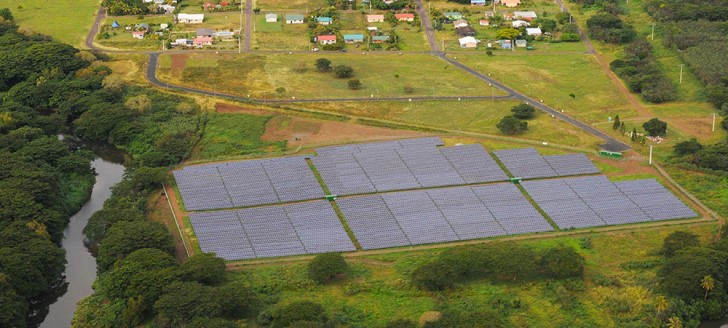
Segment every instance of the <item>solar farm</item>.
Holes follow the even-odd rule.
[[[445,147],[441,138],[433,137],[317,148],[316,155],[296,156],[189,166],[174,172],[175,179],[202,252],[213,252],[227,260],[235,260],[333,252],[344,252],[459,241],[499,236],[695,217],[696,213],[654,179],[612,182],[583,154],[542,156],[534,147],[493,151],[495,158],[479,144]],[[522,179],[521,187],[508,181],[511,177]]]

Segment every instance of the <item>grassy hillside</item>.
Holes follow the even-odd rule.
[[[15,18],[16,24],[20,26],[21,30],[53,36],[56,40],[76,46],[81,46],[95,19],[95,14],[98,8],[100,0],[56,0],[52,1],[30,0],[0,0],[0,7],[6,7],[11,10]]]

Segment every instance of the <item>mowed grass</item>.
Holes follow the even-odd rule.
[[[272,23],[265,22],[265,14],[254,16],[255,30],[251,45],[254,49],[267,50],[308,50],[310,46],[308,37],[306,24],[285,24],[285,16],[280,13],[278,22]]]
[[[162,65],[157,76],[168,82],[238,95],[249,95],[255,98],[320,98],[389,97],[428,96],[490,96],[491,92],[484,82],[444,61],[430,55],[412,55],[344,54],[320,53],[290,55],[286,54],[262,55],[224,55],[198,54],[190,55],[188,62],[211,61],[216,63],[216,67],[187,67],[179,74],[172,74],[170,67]],[[332,72],[321,73],[315,69],[315,60],[323,57],[332,61],[332,66],[343,65],[351,66],[354,70],[353,79],[361,80],[362,88],[358,90],[349,90],[347,84],[349,78],[343,79],[336,78]],[[404,86],[412,87],[413,93],[405,93]],[[493,90],[496,96],[501,95],[500,90]],[[305,72],[296,72],[301,67],[305,67]],[[277,92],[278,87],[286,90]]]
[[[261,116],[242,114],[211,113],[207,115],[207,121],[203,135],[194,152],[192,160],[223,158],[245,155],[257,155],[273,153],[280,153],[286,149],[286,141],[278,141],[268,142],[260,139],[264,133],[266,124],[272,116]]]
[[[100,0],[56,0],[52,1],[30,0],[0,0],[0,8],[5,7],[9,8],[21,30],[43,34],[51,36],[56,40],[75,46],[81,46],[93,24]]]
[[[262,9],[262,11],[281,10],[300,10],[302,14],[307,8],[309,11],[324,7],[325,7],[325,1],[321,0],[254,0],[254,6]]]
[[[330,316],[346,322],[348,327],[382,327],[389,321],[400,318],[416,321],[428,311],[437,311],[447,307],[465,311],[496,307],[500,304],[507,304],[497,312],[510,327],[616,327],[615,321],[628,319],[633,315],[646,315],[653,312],[652,305],[656,294],[651,291],[656,283],[656,267],[635,270],[627,268],[629,264],[660,262],[662,258],[656,253],[667,234],[680,230],[687,230],[697,234],[703,243],[707,243],[718,229],[716,225],[677,227],[663,227],[652,230],[609,232],[578,236],[571,236],[521,241],[535,249],[545,249],[562,245],[573,248],[586,259],[584,279],[569,280],[493,281],[486,279],[475,279],[461,283],[459,287],[446,292],[432,293],[423,291],[411,285],[411,274],[417,267],[434,259],[443,249],[371,255],[347,259],[351,267],[346,278],[326,285],[318,285],[307,277],[306,263],[282,265],[259,265],[232,272],[234,278],[263,293],[268,310],[299,300],[309,300],[322,304]],[[612,285],[603,284],[604,280],[619,281]],[[613,311],[626,308],[630,311]]]
[[[496,56],[491,57],[457,54],[457,60],[485,74],[489,74],[494,78],[517,90],[558,110],[562,110],[567,114],[588,123],[607,122],[608,118],[619,114],[621,118],[628,118],[636,115],[617,88],[602,70],[596,61],[592,56],[580,55]]]
[[[510,109],[519,102],[513,101],[464,101],[424,101],[402,102],[346,102],[297,104],[297,106],[326,111],[414,125],[424,128],[433,128],[464,132],[473,132],[506,137],[496,127],[497,122],[503,117],[511,114]],[[597,144],[599,140],[563,122],[555,120],[544,114],[540,113],[533,119],[528,121],[528,131],[522,135],[512,136],[521,140],[525,139],[540,143],[545,142],[575,147],[590,148]]]

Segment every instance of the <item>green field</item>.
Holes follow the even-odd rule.
[[[305,11],[307,8],[309,11],[325,6],[325,2],[322,0],[254,0],[254,6],[262,9],[262,11],[285,10],[296,10]]]
[[[266,50],[309,50],[311,46],[308,39],[307,28],[307,24],[285,24],[285,16],[277,12],[278,16],[278,22],[272,23],[265,22],[265,15],[261,13],[260,15],[254,16],[255,31],[251,45],[253,49]]]
[[[527,56],[493,56],[457,55],[457,60],[485,74],[489,74],[496,79],[515,89],[528,95],[558,110],[562,110],[566,113],[587,123],[595,123],[606,122],[609,116],[619,114],[622,119],[636,115],[611,81],[601,69],[593,57],[585,55],[549,55]]]
[[[59,0],[51,1],[29,0],[0,0],[0,6],[9,8],[21,30],[49,35],[59,41],[80,47],[83,43],[93,24],[100,0]]]
[[[537,250],[563,245],[575,248],[586,260],[584,279],[563,280],[491,281],[487,279],[474,279],[461,284],[453,290],[437,293],[419,290],[411,284],[410,274],[417,266],[433,260],[442,250],[413,251],[348,258],[351,268],[347,279],[326,285],[319,285],[308,278],[305,263],[298,264],[253,266],[234,272],[235,278],[261,292],[266,306],[282,305],[298,300],[309,300],[322,304],[330,316],[349,327],[381,327],[389,321],[400,318],[418,321],[426,312],[447,310],[476,311],[483,308],[494,309],[509,327],[615,327],[640,317],[654,315],[654,300],[658,295],[651,291],[656,283],[654,263],[660,263],[662,257],[655,255],[667,233],[679,230],[689,230],[699,235],[704,243],[710,240],[717,229],[717,224],[690,227],[676,228],[668,227],[642,231],[597,233],[589,236],[562,237],[522,241]],[[645,264],[643,269],[632,268]]]
[[[485,83],[449,64],[431,55],[412,55],[342,54],[322,53],[320,54],[289,54],[235,56],[231,55],[207,55],[199,54],[189,55],[187,62],[194,66],[199,62],[213,62],[216,67],[188,67],[183,70],[173,70],[163,62],[157,74],[162,79],[171,83],[198,87],[203,89],[239,95],[249,95],[255,98],[326,98],[434,96],[470,96],[475,95],[490,96],[491,92]],[[315,69],[315,60],[322,57],[332,60],[332,67],[338,65],[350,65],[354,70],[354,79],[360,79],[363,88],[351,91],[347,86],[348,79],[337,79],[332,72],[322,73]],[[404,86],[412,87],[412,93],[405,93]],[[284,88],[284,92],[276,92],[277,88]],[[304,68],[305,72],[296,72],[300,68]],[[496,96],[501,94],[498,90],[494,90]]]
[[[286,145],[285,141],[266,142],[259,139],[265,131],[266,122],[272,117],[268,116],[260,116],[241,114],[231,114],[213,113],[208,115],[203,136],[196,148],[192,160],[206,159],[225,158],[246,155],[257,155],[271,153],[281,152],[286,149]]]

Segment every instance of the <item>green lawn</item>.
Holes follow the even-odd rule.
[[[248,55],[244,56],[201,54],[190,55],[188,62],[206,61],[216,63],[216,67],[188,67],[179,74],[173,75],[169,67],[162,65],[158,72],[159,77],[172,83],[180,83],[205,89],[240,95],[250,95],[257,98],[333,98],[406,96],[461,96],[476,95],[491,96],[486,83],[431,55],[408,55],[348,54],[320,53],[318,54],[302,54]],[[333,65],[350,65],[354,70],[353,78],[361,80],[362,86],[361,90],[350,90],[347,86],[348,79],[337,79],[332,72],[322,73],[315,70],[315,60],[322,57],[330,59]],[[412,87],[413,92],[407,94],[404,90],[405,85]],[[305,68],[305,72],[296,72],[301,67]],[[276,88],[284,88],[284,92],[277,92]],[[500,95],[499,91],[495,89],[495,95]]]
[[[252,46],[254,49],[267,50],[308,50],[310,46],[307,33],[308,29],[306,24],[285,24],[285,20],[284,16],[279,14],[279,21],[275,23],[269,23],[265,22],[265,16],[261,14],[254,17],[255,29]]]
[[[100,0],[56,0],[52,1],[30,0],[0,0],[0,7],[8,7],[12,12],[16,22],[22,30],[35,32],[52,36],[59,41],[80,47],[84,41],[93,24]]]
[[[266,11],[299,10],[301,14],[307,9],[310,11],[315,9],[320,8],[325,6],[325,1],[321,0],[254,0],[254,7],[262,8],[261,12]]]
[[[266,122],[272,117],[268,116],[260,116],[241,114],[232,114],[212,113],[207,116],[207,121],[203,136],[196,148],[192,160],[228,158],[236,156],[247,155],[257,155],[269,153],[278,153],[286,150],[286,141],[280,141],[270,142],[259,140],[265,131]]]
[[[347,259],[351,267],[346,279],[326,285],[318,285],[307,277],[306,264],[268,265],[249,267],[233,272],[233,277],[261,292],[264,304],[269,309],[298,300],[309,300],[322,304],[330,316],[349,327],[381,327],[389,321],[402,318],[417,321],[426,312],[447,308],[465,311],[475,311],[482,308],[494,309],[509,327],[617,327],[634,319],[654,314],[653,299],[658,296],[653,292],[656,268],[630,269],[629,264],[659,262],[662,258],[654,254],[667,234],[679,230],[688,230],[699,235],[702,242],[710,241],[717,229],[717,224],[679,228],[659,228],[655,230],[599,233],[588,236],[563,237],[521,241],[538,250],[563,245],[576,249],[586,260],[584,279],[567,280],[493,281],[486,279],[472,279],[447,292],[432,293],[419,290],[410,283],[411,272],[420,265],[433,260],[442,250],[413,251],[367,256]]]
[[[624,119],[635,115],[628,103],[621,95],[616,87],[601,69],[593,57],[585,55],[496,56],[491,57],[479,55],[462,55],[458,54],[456,59],[467,65],[493,77],[511,87],[566,113],[587,123],[607,122],[608,117],[617,114]]]

